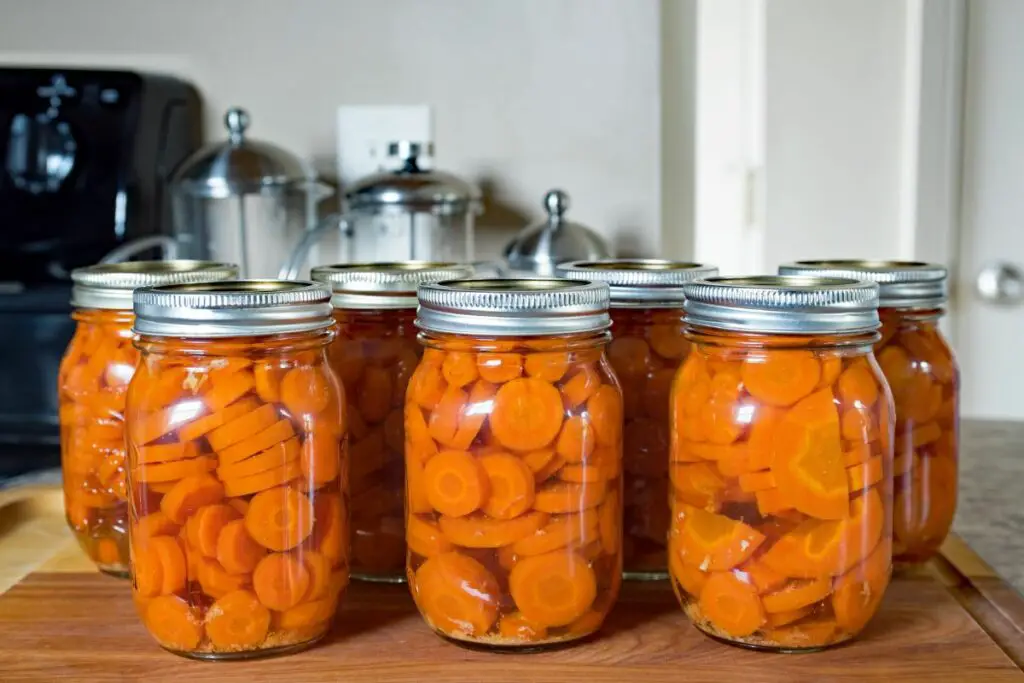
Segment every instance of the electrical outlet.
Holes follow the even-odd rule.
[[[431,110],[427,104],[406,106],[342,106],[338,108],[337,121],[337,143],[338,175],[342,184],[346,185],[368,175],[398,166],[398,159],[388,159],[387,150],[389,143],[404,140],[429,144],[433,142],[433,126]]]

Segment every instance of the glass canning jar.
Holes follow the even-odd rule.
[[[136,290],[134,297],[140,363],[129,389],[126,409],[132,586],[135,605],[149,633],[165,648],[178,654],[205,659],[242,658],[289,652],[307,647],[327,632],[348,579],[345,413],[343,391],[326,361],[326,347],[334,335],[328,291],[316,283],[250,280]]]
[[[327,350],[330,364],[346,389],[350,455],[349,489],[351,498],[351,569],[353,578],[404,583],[406,554],[404,518],[404,407],[406,386],[422,354],[415,325],[418,284],[468,277],[473,269],[467,265],[418,261],[398,262],[336,265],[313,268],[312,278],[330,287],[338,334]]]
[[[893,393],[896,413],[895,431],[893,555],[896,562],[923,562],[936,554],[949,532],[956,512],[958,481],[959,372],[952,350],[939,329],[946,301],[947,268],[937,264],[897,261],[802,261],[782,266],[779,272],[834,275],[878,282],[880,289],[881,338],[875,345],[875,354]]]
[[[724,641],[770,651],[818,650],[856,636],[877,610],[891,573],[892,458],[893,412],[891,396],[873,355],[872,344],[878,340],[877,284],[847,279],[766,277],[714,278],[685,285],[687,335],[693,346],[673,385],[671,412],[672,519],[669,540],[670,569],[675,591],[690,619],[702,632]]]
[[[606,284],[554,279],[452,281],[420,286],[418,323],[425,351],[407,389],[405,412],[408,578],[413,597],[426,622],[439,634],[455,641],[512,649],[572,641],[597,632],[616,598],[621,580],[621,510],[622,393],[604,353],[608,340],[608,289]]]
[[[717,275],[718,269],[709,265],[653,259],[638,260],[608,259],[596,261],[578,261],[561,264],[558,269],[560,276],[575,279],[603,281],[610,286],[610,312],[613,324],[608,358],[622,386],[624,400],[623,511],[623,571],[626,579],[663,579],[668,577],[666,547],[669,522],[668,492],[670,484],[668,466],[669,422],[668,416],[669,394],[676,371],[688,353],[690,345],[683,335],[683,283]]]
[[[126,393],[139,357],[132,343],[132,292],[136,287],[235,278],[238,268],[232,264],[183,260],[130,262],[90,266],[72,271],[72,316],[78,325],[60,363],[58,385],[63,487],[67,521],[83,550],[103,572],[127,577],[128,567],[127,490],[125,468],[124,415]]]

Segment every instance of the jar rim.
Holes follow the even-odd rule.
[[[605,282],[610,287],[610,306],[617,308],[633,307],[660,308],[681,307],[685,299],[684,285],[695,280],[718,276],[719,271],[716,266],[700,263],[651,258],[646,259],[611,258],[607,259],[570,261],[558,264],[556,272],[560,277]]]
[[[136,288],[236,279],[239,273],[238,266],[232,263],[185,259],[171,260],[130,261],[95,265],[78,268],[71,272],[72,283],[71,305],[77,308],[108,309],[132,311],[133,305],[133,292]]]
[[[844,259],[831,260],[801,260],[781,265],[778,270],[780,275],[793,275],[839,277],[876,282],[879,287],[879,307],[884,308],[939,308],[948,300],[948,270],[941,264],[916,261]]]
[[[472,277],[474,270],[472,265],[452,262],[410,261],[373,262],[319,266],[311,270],[311,279],[324,284],[332,290],[331,306],[344,309],[417,308],[417,289],[420,284]]]

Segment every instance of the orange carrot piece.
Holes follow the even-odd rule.
[[[561,549],[571,545],[582,545],[599,536],[599,515],[597,510],[588,510],[583,513],[554,516],[546,525],[530,535],[524,537],[512,544],[512,551],[519,557],[539,555]]]
[[[223,375],[215,375],[212,382],[212,388],[202,394],[203,403],[209,408],[210,412],[218,412],[255,389],[255,382],[252,373],[247,370],[242,370]]]
[[[479,374],[475,354],[466,352],[454,351],[447,353],[442,364],[442,375],[449,386],[460,387],[468,385],[476,380]]]
[[[194,561],[197,579],[204,594],[214,598],[220,598],[230,593],[241,589],[247,585],[249,577],[243,574],[232,574],[226,571],[216,560],[205,557],[196,557]]]
[[[137,449],[135,461],[139,464],[153,464],[194,458],[199,455],[199,450],[195,443],[191,442],[174,443],[146,446],[142,446]]]
[[[571,513],[596,507],[604,501],[607,490],[607,486],[603,482],[592,484],[579,484],[563,482],[556,482],[544,486],[536,491],[533,506],[535,510],[548,513]]]
[[[556,441],[556,451],[567,463],[580,463],[588,460],[593,453],[597,446],[596,431],[590,420],[587,416],[581,415],[570,417],[564,421]]]
[[[253,370],[255,389],[260,399],[267,403],[280,403],[280,384],[286,370],[278,365],[267,361],[255,363]]]
[[[493,454],[478,458],[478,463],[483,469],[489,481],[489,494],[481,509],[492,518],[501,519],[510,519],[524,514],[533,505],[535,490],[534,474],[523,461],[514,455],[506,454]]]
[[[163,535],[174,536],[178,534],[179,530],[179,525],[172,520],[165,514],[161,511],[157,510],[139,519],[132,529],[132,535],[137,539],[147,539],[151,537]]]
[[[328,598],[305,602],[278,614],[276,624],[277,628],[284,631],[302,629],[326,622],[331,619],[335,611],[336,601]]]
[[[875,456],[866,462],[847,469],[847,473],[850,491],[855,492],[869,488],[877,484],[882,480],[884,475],[883,460],[882,456]]]
[[[414,553],[427,558],[452,550],[452,545],[444,536],[436,524],[414,515],[407,518],[406,531],[406,538],[409,549]]]
[[[530,377],[513,379],[502,385],[495,395],[489,421],[492,432],[501,444],[513,451],[526,452],[541,449],[553,441],[562,427],[564,409],[560,392],[548,382]]]
[[[322,430],[316,430],[304,438],[300,453],[300,462],[305,480],[309,482],[313,488],[319,488],[337,479],[340,469],[341,461],[341,445],[338,436],[328,431]]]
[[[258,402],[252,398],[243,398],[220,411],[200,417],[181,426],[178,431],[179,438],[183,442],[196,440],[221,426],[258,408]]]
[[[310,582],[309,572],[305,565],[292,554],[282,553],[271,553],[260,561],[252,575],[253,588],[261,603],[271,609],[282,611],[290,609],[300,603],[308,591]]]
[[[545,513],[533,511],[513,519],[505,520],[494,520],[482,515],[473,515],[462,517],[441,517],[438,523],[441,531],[452,544],[468,548],[496,548],[512,544],[534,533],[545,525],[549,518]]]
[[[498,618],[501,589],[495,577],[481,564],[468,556],[455,552],[444,552],[428,559],[418,568],[413,579],[413,594],[419,607],[431,626],[449,634],[482,635],[489,631]]]
[[[557,382],[563,377],[569,366],[569,355],[564,352],[538,352],[526,354],[524,368],[527,375],[551,383]]]
[[[147,629],[158,642],[172,651],[185,652],[192,652],[198,647],[204,632],[202,623],[193,607],[184,599],[175,595],[163,595],[150,600],[145,607],[144,621]]]
[[[278,419],[277,409],[272,404],[264,404],[254,410],[239,417],[211,431],[206,437],[211,447],[217,451],[224,451],[229,447],[273,425]]]
[[[345,526],[347,518],[344,504],[340,496],[335,493],[319,493],[314,499],[314,526],[310,539],[312,548],[331,560],[336,567],[347,552],[348,532]]]
[[[237,590],[222,596],[210,607],[205,622],[207,635],[214,646],[225,649],[245,649],[258,647],[266,638],[269,630],[271,616],[269,610],[263,606],[254,594],[248,590]]]
[[[297,439],[292,439],[276,444],[270,448],[246,459],[233,463],[220,466],[216,471],[217,476],[222,480],[236,479],[242,477],[246,477],[277,468],[299,459],[300,451]]]
[[[821,376],[821,364],[811,351],[786,350],[772,352],[759,356],[749,356],[742,365],[741,374],[744,386],[752,396],[770,405],[779,406],[787,406],[792,405],[815,390]]]
[[[680,505],[673,528],[678,530],[677,546],[681,557],[686,563],[706,571],[725,571],[735,568],[750,558],[765,540],[765,536],[745,523],[695,507]]]
[[[561,385],[561,392],[565,398],[570,408],[575,409],[584,404],[602,385],[600,375],[593,367],[585,365]]]
[[[766,612],[771,613],[786,612],[795,610],[812,605],[826,598],[832,591],[832,582],[829,577],[800,581],[791,581],[780,589],[761,596],[762,603]]]
[[[224,527],[227,523],[240,518],[239,513],[231,506],[224,503],[202,507],[188,520],[188,525],[194,525],[196,537],[194,547],[207,557],[216,557],[219,537]]]
[[[223,450],[218,453],[219,461],[222,466],[237,463],[251,456],[271,448],[277,444],[290,439],[294,434],[292,423],[286,419],[280,419],[267,428],[246,438]]]
[[[623,419],[623,407],[621,394],[616,387],[605,383],[588,399],[586,404],[599,444],[615,448],[619,447],[621,443]]]
[[[877,382],[870,368],[866,362],[854,362],[839,377],[837,385],[837,392],[844,405],[853,405],[867,407],[873,406],[879,395]]]
[[[183,478],[161,499],[160,508],[171,520],[178,524],[183,524],[188,517],[201,507],[214,504],[220,502],[224,496],[224,488],[220,481],[208,474],[198,474]]]
[[[739,638],[751,635],[763,626],[766,621],[765,611],[755,588],[726,572],[715,572],[707,580],[700,593],[698,604],[701,615],[724,633]]]
[[[509,590],[516,605],[525,617],[533,622],[549,628],[566,626],[581,617],[589,610],[597,595],[597,583],[595,574],[589,563],[574,553],[557,552],[521,558],[509,573]]]
[[[136,482],[152,484],[173,482],[206,473],[215,468],[216,460],[210,457],[202,456],[191,459],[172,461],[139,466],[135,470],[135,478]]]
[[[516,353],[479,353],[476,357],[477,370],[481,378],[489,382],[500,384],[520,377],[523,369],[523,357]]]
[[[316,414],[322,411],[330,404],[332,397],[332,388],[328,382],[326,375],[320,368],[309,366],[307,367],[295,367],[288,371],[281,380],[280,389],[281,401],[293,416]]]
[[[301,466],[298,461],[291,461],[290,463],[278,468],[247,477],[231,479],[224,482],[225,495],[231,497],[237,497],[256,493],[281,486],[301,477],[302,473]]]
[[[332,561],[322,554],[309,550],[302,552],[302,559],[310,576],[309,588],[302,600],[307,601],[317,600],[328,595],[330,591],[330,587],[332,571]]]
[[[262,491],[252,498],[245,519],[246,529],[254,540],[266,548],[277,551],[283,551],[294,547],[301,543],[311,534],[314,521],[314,508],[309,499],[294,489],[287,487],[280,487]]]
[[[226,571],[233,574],[248,574],[252,572],[258,563],[265,555],[267,551],[264,547],[252,539],[245,527],[244,519],[236,519],[226,523],[218,536],[215,558]]]
[[[478,509],[485,503],[490,492],[490,485],[486,472],[476,458],[464,451],[449,450],[441,452],[428,460],[424,469],[424,483],[431,506],[443,514],[454,516],[466,515]]]

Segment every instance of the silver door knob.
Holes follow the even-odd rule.
[[[1014,264],[1006,263],[996,263],[983,268],[976,279],[976,289],[980,297],[987,302],[1002,305],[1014,305],[1024,301],[1024,272]]]

